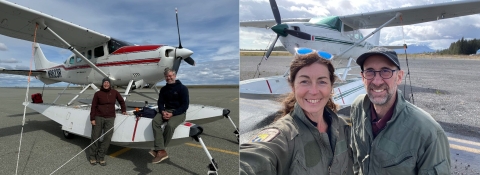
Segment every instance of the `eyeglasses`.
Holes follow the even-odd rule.
[[[309,54],[313,52],[315,52],[321,57],[327,60],[329,60],[333,59],[333,55],[327,52],[322,51],[318,51],[308,48],[297,48],[296,51],[297,54],[300,55],[304,55]]]
[[[370,80],[374,79],[375,75],[376,77],[376,72],[379,72],[380,77],[382,77],[384,79],[388,79],[392,77],[394,72],[399,70],[383,69],[379,71],[369,70],[362,71],[362,74],[365,79]]]

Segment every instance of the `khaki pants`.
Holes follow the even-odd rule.
[[[90,160],[94,160],[103,161],[106,153],[110,144],[112,136],[113,136],[114,129],[111,130],[111,131],[104,135],[104,137],[103,141],[98,140],[98,141],[92,144],[90,148]],[[108,118],[101,117],[96,115],[95,120],[96,125],[92,126],[91,141],[92,142],[99,138],[102,134],[102,128],[104,132],[106,132],[112,128],[114,127],[114,123],[115,119],[114,117]]]
[[[170,141],[177,126],[184,122],[186,118],[186,113],[180,114],[181,115],[172,116],[168,121],[164,121],[161,113],[158,113],[154,118],[152,122],[152,126],[154,135],[154,150],[164,150],[168,145]],[[168,122],[167,123],[163,132],[161,126],[164,122]]]

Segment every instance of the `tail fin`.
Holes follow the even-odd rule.
[[[379,43],[381,30],[380,30],[374,34],[370,39],[371,43],[375,46],[379,46]]]
[[[38,43],[35,43],[34,47],[35,49],[34,53],[35,69],[37,70],[44,69],[52,67],[59,65],[59,64],[48,61],[44,55],[43,52]]]

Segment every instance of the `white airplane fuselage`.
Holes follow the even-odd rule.
[[[100,69],[108,75],[114,78],[113,84],[119,86],[126,86],[132,80],[144,83],[155,83],[164,80],[163,72],[166,67],[172,68],[174,60],[174,53],[175,47],[164,45],[148,45],[146,46],[124,46],[115,51],[110,54],[106,54],[102,56],[95,58],[95,56],[86,54],[85,56]],[[37,77],[44,82],[48,82],[52,83],[59,82],[66,82],[74,84],[86,84],[93,83],[99,86],[104,77],[93,69],[81,59],[74,55],[73,53],[63,64],[52,67],[41,69],[46,71],[46,73]],[[94,51],[79,51],[83,53],[91,53]],[[107,53],[105,47],[105,53]]]
[[[309,40],[302,39],[291,35],[287,35],[286,37],[282,36],[279,38],[283,45],[290,53],[295,54],[296,48],[304,47],[319,50],[325,51],[334,55],[334,59],[347,59],[351,57],[355,58],[369,50],[375,46],[370,43],[364,42],[359,44],[349,51],[339,57],[337,56],[339,55],[354,44],[356,42],[363,39],[363,35],[357,30],[346,32],[340,32],[337,30],[327,27],[323,25],[318,25],[307,22],[285,22],[284,24],[288,25],[288,28],[292,30],[298,30],[305,33],[312,35],[311,39]]]

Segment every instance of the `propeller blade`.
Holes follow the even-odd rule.
[[[184,61],[193,66],[195,66],[195,61],[190,57],[188,57],[184,59]]]
[[[270,0],[270,3],[274,17],[277,24],[277,25],[280,24],[281,24],[281,17],[279,12],[278,7],[275,0]]]
[[[175,58],[174,63],[172,67],[173,71],[174,69],[177,74],[178,72],[181,61],[180,59],[176,59]]]
[[[271,53],[272,52],[275,45],[280,35],[279,36],[278,33],[276,38],[269,48],[269,49],[265,55],[265,59],[268,59]]]
[[[175,9],[176,13],[176,17],[177,29],[179,41],[179,47],[177,48],[183,48],[181,44],[180,34],[179,30],[178,17],[178,11],[176,7]]]
[[[181,58],[177,58],[177,48],[175,48],[174,55],[174,62],[172,67],[173,71],[174,69],[177,74],[178,74],[179,67],[181,63]]]
[[[301,32],[302,31],[288,30],[289,29],[285,30],[286,33],[301,39],[307,40],[311,40],[311,35],[307,33]]]

